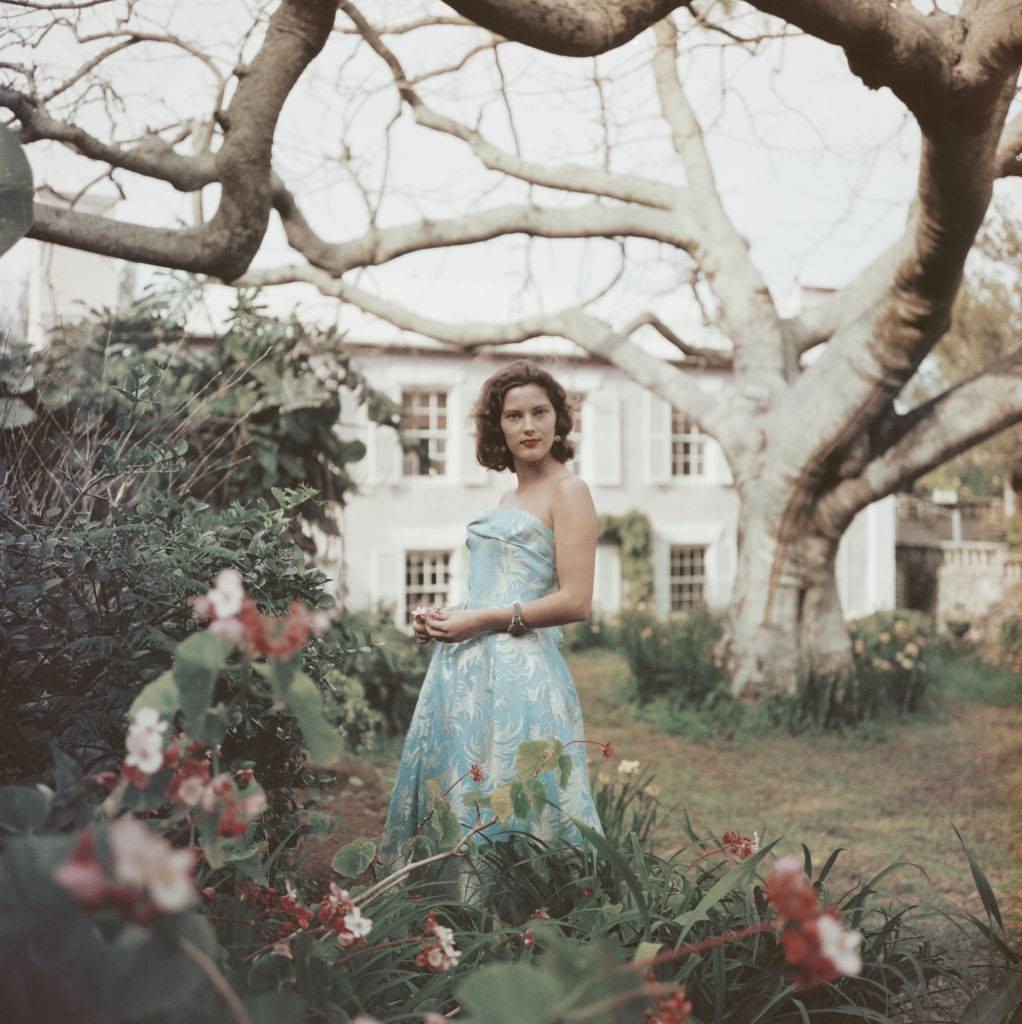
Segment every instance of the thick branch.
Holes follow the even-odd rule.
[[[180,231],[123,224],[113,220],[37,206],[38,219],[29,233],[30,237],[116,257],[211,275],[230,281],[246,270],[264,236],[271,207],[271,153],[274,132],[281,108],[302,71],[323,46],[330,34],[336,7],[332,0],[285,0],[271,17],[263,44],[245,72],[224,118],[224,142],[214,158],[217,179],[222,185],[220,203],[213,218],[200,228]]]
[[[856,512],[868,504],[904,487],[952,458],[1022,420],[1022,376],[1003,371],[979,376],[948,391],[918,409],[905,414],[894,428],[895,438],[883,452],[867,464],[857,477],[842,482],[818,504],[817,515],[821,523],[840,526],[849,522]]]
[[[216,180],[216,167],[212,155],[189,156],[179,153],[157,136],[150,136],[132,149],[104,143],[76,125],[53,118],[31,97],[11,89],[0,89],[0,105],[9,108],[22,124],[21,141],[26,144],[45,139],[59,142],[82,155],[142,175],[167,182],[180,191],[187,192],[198,190]]]
[[[751,259],[747,243],[735,227],[722,204],[700,126],[681,85],[677,65],[677,29],[669,16],[655,26],[656,47],[652,65],[662,113],[671,129],[674,148],[684,164],[689,185],[691,207],[702,228],[698,247],[688,250],[699,265],[720,303],[723,328],[734,346],[734,367],[739,378],[754,380],[769,392],[776,393],[785,385],[785,339],[780,320],[765,282]]]
[[[911,244],[898,249],[902,256],[884,300],[873,312],[849,322],[834,337],[820,358],[793,384],[773,415],[775,429],[785,435],[785,461],[814,473],[884,415],[899,392],[947,328],[965,260],[990,201],[994,171],[993,158],[1014,85],[1005,80],[999,100],[967,132],[954,121],[937,134],[924,135],[919,184]]]
[[[563,337],[619,367],[634,380],[687,413],[708,433],[726,446],[728,442],[721,413],[730,405],[722,396],[704,391],[687,372],[643,351],[638,345],[603,321],[577,307],[554,313],[538,314],[503,323],[481,322],[450,323],[426,316],[309,266],[287,266],[269,270],[252,271],[232,284],[238,287],[261,287],[302,281],[313,284],[322,294],[335,297],[400,328],[464,350],[517,343],[539,337]]]
[[[338,277],[357,267],[382,264],[408,253],[436,248],[477,243],[506,235],[519,233],[545,238],[642,237],[684,248],[693,246],[691,237],[683,234],[679,216],[667,218],[645,207],[606,206],[596,203],[568,209],[549,209],[532,206],[508,206],[438,221],[428,220],[381,229],[372,228],[360,238],[344,243],[330,244],[319,238],[301,213],[292,195],[282,188],[277,191],[275,201],[289,244],[316,266]]]

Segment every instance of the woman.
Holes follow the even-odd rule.
[[[540,773],[551,801],[536,819],[493,824],[482,832],[488,839],[500,841],[514,831],[528,831],[550,843],[560,836],[577,845],[583,840],[572,816],[603,834],[590,791],[584,742],[583,722],[574,682],[559,649],[563,624],[589,617],[597,540],[597,515],[587,485],[562,465],[575,454],[569,435],[572,422],[564,390],[545,369],[519,359],[486,380],[474,408],[478,462],[492,469],[514,471],[518,487],[503,494],[499,506],[477,515],[468,525],[469,561],[467,599],[458,607],[417,612],[413,628],[419,644],[436,643],[405,742],[380,849],[384,876],[417,856],[411,841],[428,812],[427,780],[436,779],[466,831],[476,822],[475,809],[464,807],[463,792],[478,789],[485,795],[514,778],[516,749],[523,740],[561,739],[573,763],[567,786],[559,790],[553,769]]]

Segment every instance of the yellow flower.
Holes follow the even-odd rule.
[[[904,640],[911,634],[912,630],[910,624],[904,620],[897,619],[894,624],[894,634],[900,639]]]
[[[653,631],[652,627],[647,626],[640,631],[640,638],[646,640],[650,639],[653,635]]]
[[[910,641],[910,642],[906,644],[904,649],[906,656],[915,657],[919,652],[919,647],[915,643]]]
[[[652,783],[651,783],[644,787],[643,792],[646,795],[652,797],[657,797],[660,793],[660,786]]]
[[[853,650],[857,653],[864,653],[866,650],[866,643],[864,639],[860,638],[855,640],[853,646]]]
[[[890,641],[891,637],[890,633],[886,631],[882,631],[877,638],[879,643],[884,644]]]
[[[612,779],[609,773],[602,771],[597,774],[597,781],[604,785],[608,785],[611,783]]]
[[[626,760],[624,759],[618,764],[617,769],[618,773],[624,775],[629,775],[634,773],[639,769],[640,763],[638,760]]]
[[[888,670],[892,667],[890,662],[885,659],[875,657],[873,660],[873,664],[874,668],[884,671]]]

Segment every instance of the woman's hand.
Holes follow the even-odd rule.
[[[470,638],[483,630],[479,615],[473,610],[454,608],[443,608],[433,615],[427,615],[422,621],[430,638],[443,642],[459,642]]]

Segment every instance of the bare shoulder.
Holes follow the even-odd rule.
[[[553,486],[554,500],[555,504],[563,506],[578,506],[585,507],[593,504],[590,490],[588,484],[579,476],[569,473],[555,481]]]
[[[597,514],[588,484],[581,477],[571,474],[556,481],[553,486],[553,518],[556,527],[558,519],[577,525],[596,525]]]

